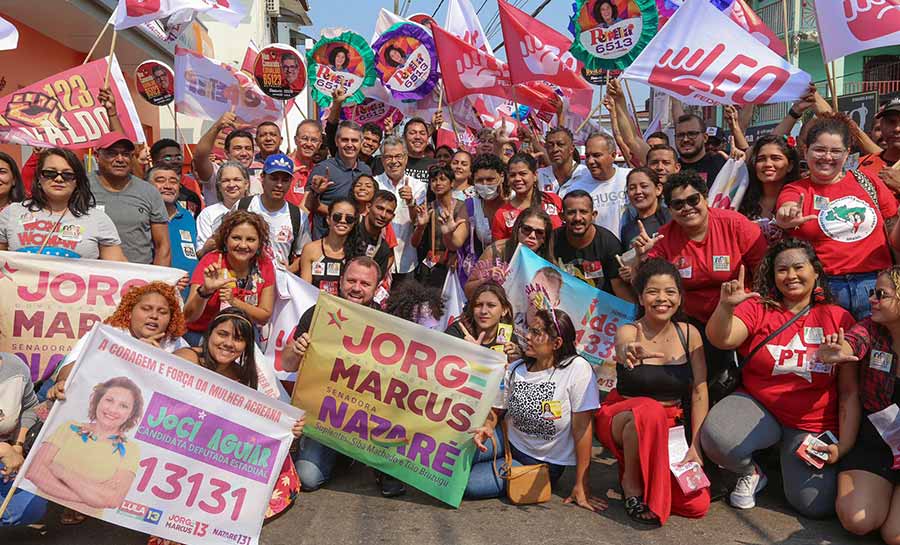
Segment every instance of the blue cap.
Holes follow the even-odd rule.
[[[283,172],[292,175],[294,174],[294,164],[290,157],[281,153],[277,153],[268,156],[265,161],[263,170],[264,174],[271,174],[277,172]]]

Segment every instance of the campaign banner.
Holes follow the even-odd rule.
[[[443,28],[448,32],[477,48],[487,53],[491,53],[493,51],[479,19],[476,11],[469,0],[449,0],[445,22]]]
[[[570,50],[573,56],[584,63],[583,76],[586,70],[594,71],[601,70],[624,69],[632,62],[650,41],[658,29],[658,11],[654,0],[639,0],[620,7],[614,2],[594,0],[577,0],[573,6],[574,13],[571,19],[571,30],[574,37]],[[590,81],[596,85],[601,84]]]
[[[248,14],[251,2],[247,0],[119,0],[114,14],[114,29],[121,30],[168,17],[170,23],[182,23],[189,22],[199,13],[236,27]]]
[[[829,62],[857,52],[900,44],[900,0],[843,0],[839,8],[835,3],[815,2],[816,17],[824,60]]]
[[[374,123],[384,129],[386,121],[390,119],[392,127],[398,127],[404,118],[403,114],[398,108],[374,98],[367,97],[362,103],[355,105],[342,108],[341,115],[341,119],[351,120],[361,125],[368,123]]]
[[[375,69],[382,84],[397,100],[416,101],[430,94],[437,84],[439,78],[437,56],[434,40],[431,35],[419,26],[408,23],[398,23],[383,33],[372,45],[375,57]]]
[[[276,297],[264,352],[267,364],[271,365],[275,377],[280,380],[289,381],[296,381],[296,372],[285,372],[281,364],[282,353],[286,346],[293,341],[293,333],[302,315],[315,304],[319,295],[319,289],[295,275],[276,268]]]
[[[101,322],[113,313],[121,298],[131,287],[144,285],[152,281],[163,281],[174,285],[185,273],[178,269],[138,264],[97,260],[53,257],[26,253],[2,251],[0,255],[0,301],[6,301],[0,308],[0,351],[14,353],[30,366],[33,381],[46,379],[80,339],[88,333],[95,323]],[[54,225],[41,226],[37,221],[34,230],[27,229],[21,236],[38,245]],[[58,238],[54,235],[52,245],[64,247],[77,242]]]
[[[138,92],[146,101],[155,106],[164,106],[174,101],[174,73],[170,67],[164,63],[154,60],[149,60],[141,63],[135,70],[135,81]]]
[[[642,82],[689,104],[702,105],[737,104],[762,104],[792,101],[805,94],[810,82],[810,76],[773,52],[706,0],[687,0],[638,57],[622,74],[623,78]]]
[[[133,142],[144,143],[145,139],[141,124],[121,70],[114,55],[74,67],[15,91],[0,99],[0,143],[47,147],[63,147],[75,149],[89,148],[95,146],[102,136],[111,131],[106,111],[97,99],[98,92],[103,86],[109,64],[109,87],[115,98],[118,116],[126,134]]]
[[[527,312],[531,304],[531,294],[542,292],[553,307],[564,311],[569,315],[576,329],[576,346],[578,353],[594,366],[600,390],[609,391],[615,386],[615,335],[620,325],[634,322],[634,305],[589,285],[557,266],[545,260],[523,245],[519,245],[510,263],[504,287],[514,311],[514,328],[520,339],[525,338]]]
[[[354,304],[322,292],[319,298],[312,324],[310,345],[297,379],[292,402],[308,412],[305,435],[365,464],[390,475],[454,507],[459,506],[467,483],[475,448],[470,431],[482,425],[499,392],[499,386],[506,362],[505,355],[369,308]]]
[[[253,65],[253,73],[257,84],[265,94],[277,100],[287,100],[295,97],[304,89],[306,82],[306,69],[297,51],[291,46],[284,44],[271,44],[258,52]],[[249,56],[245,53],[245,59]]]
[[[99,324],[86,340],[85,349],[67,382],[65,401],[55,403],[17,477],[15,486],[71,509],[123,527],[189,545],[223,544],[256,545],[271,495],[293,438],[291,428],[303,412],[203,367],[156,348],[111,327]]]
[[[345,106],[362,102],[365,97],[361,88],[372,86],[376,80],[376,73],[374,67],[374,52],[362,36],[348,30],[333,36],[329,35],[337,30],[327,29],[329,36],[323,30],[323,35],[313,48],[307,51],[308,78],[312,97],[323,108],[331,105],[333,92],[340,87],[344,89],[346,95]]]
[[[226,112],[233,111],[237,118],[237,126],[242,127],[255,127],[264,121],[280,122],[282,118],[282,105],[261,91],[251,76],[227,64],[201,55],[188,49],[176,47],[175,64],[175,72],[184,76],[176,79],[175,92],[176,108],[179,114],[211,120],[219,119]]]

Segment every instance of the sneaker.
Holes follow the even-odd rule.
[[[395,497],[403,495],[407,492],[404,483],[386,474],[376,471],[376,483],[380,486],[382,497]]]
[[[734,507],[740,509],[750,509],[755,507],[755,495],[763,489],[767,483],[767,477],[755,463],[754,466],[754,473],[739,477],[735,487],[730,496],[730,504]]]

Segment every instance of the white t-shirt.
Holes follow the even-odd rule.
[[[551,166],[541,167],[537,172],[538,178],[538,187],[545,192],[555,193],[559,192],[560,186]],[[572,181],[583,179],[591,179],[591,175],[589,169],[582,163],[576,163],[575,167],[570,178],[563,185]]]
[[[204,208],[197,217],[196,224],[197,229],[196,244],[196,250],[199,252],[205,244],[212,236],[218,228],[224,216],[231,210],[222,203],[216,203]]]
[[[248,211],[260,214],[267,222],[269,226],[270,245],[273,258],[277,261],[284,261],[289,263],[293,257],[300,254],[304,245],[311,240],[308,217],[307,213],[301,209],[300,214],[301,222],[298,239],[294,241],[293,228],[287,201],[282,208],[275,212],[271,212],[262,205],[260,196],[254,196],[248,206]],[[236,202],[235,209],[240,205]]]
[[[201,182],[201,187],[203,195],[203,199],[206,206],[218,203],[219,199],[216,190],[216,184],[217,174],[220,167],[217,163],[212,163],[212,175],[209,180],[205,180]],[[249,196],[262,194],[262,173],[261,168],[255,168],[252,166],[248,169],[249,177],[249,186],[247,194]]]
[[[614,173],[611,179],[603,181],[598,181],[591,176],[572,179],[560,188],[559,195],[562,199],[571,191],[578,189],[586,191],[591,195],[597,215],[594,223],[605,228],[619,237],[621,230],[621,220],[624,212],[628,205],[626,178],[631,169],[614,167]]]
[[[406,202],[399,196],[399,189],[406,184],[411,188],[414,200],[417,205],[425,203],[427,192],[427,184],[406,174],[395,187],[385,172],[375,178],[380,188],[391,192],[397,197],[397,207],[392,224],[397,240],[397,244],[395,248],[394,272],[401,274],[408,273],[414,270],[418,261],[417,249],[410,244],[411,239],[414,228],[413,222],[414,212],[411,214]]]
[[[592,411],[599,407],[599,391],[594,373],[589,363],[583,357],[577,356],[563,368],[553,368],[537,372],[529,372],[525,363],[514,364],[504,380],[504,396],[496,408],[507,410],[508,439],[517,449],[534,458],[551,464],[576,466],[575,444],[572,434],[572,413]]]

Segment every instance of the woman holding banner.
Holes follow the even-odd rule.
[[[264,254],[269,242],[269,229],[267,223],[260,215],[248,211],[239,210],[226,213],[214,236],[216,249],[203,257],[191,276],[191,288],[184,310],[188,332],[184,338],[193,346],[198,346],[211,320],[222,307],[235,307],[246,313],[254,323],[260,326],[268,322],[274,305],[275,289],[275,276],[273,262]]]
[[[113,222],[102,209],[96,207],[86,172],[80,160],[71,151],[61,148],[50,148],[39,155],[37,166],[37,175],[32,185],[31,198],[20,203],[12,203],[0,212],[0,250],[9,250],[63,257],[128,261],[121,249],[119,235]]]
[[[481,284],[491,282],[502,285],[505,280],[508,267],[517,247],[521,244],[527,247],[544,259],[551,262],[555,261],[553,249],[553,239],[551,235],[553,227],[551,217],[539,207],[533,207],[524,211],[517,217],[512,229],[511,238],[493,243],[485,250],[474,267],[464,287],[464,291],[469,298]]]
[[[183,348],[175,352],[177,356],[200,365],[221,375],[253,389],[257,389],[258,375],[255,361],[256,345],[256,330],[247,313],[231,306],[219,312],[212,318],[199,346],[192,348]],[[290,456],[286,457],[275,485],[266,514],[267,519],[278,515],[291,506],[300,489],[300,482]],[[292,431],[295,438],[300,438],[306,418],[302,417],[293,426]],[[152,537],[148,545],[159,544],[167,541]]]
[[[510,364],[522,357],[518,339],[513,332],[513,310],[504,289],[497,284],[487,283],[477,287],[464,307],[462,316],[444,332],[453,337],[464,339],[507,355]]]
[[[575,328],[570,318],[565,312],[546,306],[528,314],[524,359],[511,366],[503,384],[502,394],[483,426],[475,431],[474,442],[478,448],[466,490],[466,497],[476,499],[501,496],[505,487],[498,475],[497,459],[502,460],[506,448],[510,449],[514,466],[544,463],[548,465],[551,485],[555,485],[568,465],[576,467],[575,487],[565,501],[592,511],[604,510],[607,505],[605,500],[591,496],[589,480],[593,415],[599,404],[599,394],[594,373],[586,360],[575,353]],[[502,422],[502,432],[495,427]]]
[[[11,203],[21,202],[25,197],[24,186],[20,171],[16,162],[11,156],[3,152],[0,152],[0,212]]]
[[[602,444],[614,454],[619,463],[619,475],[625,498],[625,509],[630,518],[642,524],[664,525],[670,514],[691,518],[702,518],[708,510],[710,502],[709,486],[685,490],[670,468],[669,455],[671,428],[684,424],[688,412],[690,417],[688,438],[694,438],[680,464],[694,463],[693,471],[701,472],[702,460],[698,433],[708,411],[706,368],[702,340],[698,330],[687,322],[681,310],[685,295],[680,276],[675,266],[661,259],[651,259],[639,266],[634,283],[639,299],[636,323],[621,326],[616,335],[616,365],[617,387],[610,392],[596,415],[596,433]]]
[[[853,317],[833,301],[822,264],[809,244],[796,239],[786,239],[769,249],[754,280],[754,292],[745,292],[743,266],[737,280],[722,283],[718,304],[706,328],[709,341],[723,349],[736,349],[742,358],[740,387],[713,406],[701,430],[701,443],[706,454],[712,461],[737,475],[738,480],[730,497],[731,506],[742,509],[754,508],[756,494],[767,485],[767,478],[754,459],[754,453],[778,444],[784,493],[789,504],[804,517],[820,518],[834,515],[839,459],[849,452],[856,440],[860,417],[857,367],[849,365],[836,367],[817,361],[816,352],[828,339],[853,325]]]
[[[206,254],[215,249],[215,244],[213,235],[221,223],[223,217],[234,208],[235,204],[241,199],[247,196],[250,182],[248,169],[241,163],[236,161],[225,161],[216,172],[216,193],[219,201],[204,208],[197,218],[197,233],[196,242],[197,254],[200,259]]]

